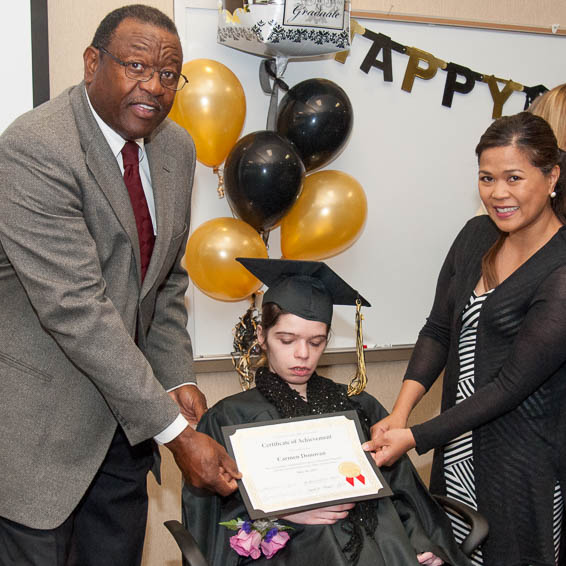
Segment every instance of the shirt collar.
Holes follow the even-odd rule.
[[[107,124],[101,118],[94,109],[89,98],[85,87],[85,92],[88,103],[95,119],[111,149],[117,160],[127,140],[122,137]],[[133,141],[141,148],[141,155],[143,158],[144,152],[144,138],[140,138]]]

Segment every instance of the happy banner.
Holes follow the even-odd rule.
[[[452,107],[454,93],[467,94],[473,90],[477,82],[487,83],[493,102],[492,118],[498,118],[502,115],[503,107],[513,92],[519,91],[525,93],[525,100],[524,109],[526,110],[535,98],[548,90],[544,85],[526,86],[509,79],[498,78],[493,75],[478,72],[453,62],[446,62],[427,52],[415,47],[405,46],[394,41],[389,37],[381,33],[376,33],[363,27],[353,19],[351,25],[352,39],[357,34],[371,41],[371,45],[359,69],[367,74],[373,67],[383,72],[383,81],[388,82],[393,82],[392,51],[404,54],[409,57],[401,88],[407,92],[411,92],[415,79],[430,80],[434,78],[440,69],[446,73],[444,92],[441,102],[443,106]],[[336,55],[336,61],[344,63],[350,52],[343,52]]]

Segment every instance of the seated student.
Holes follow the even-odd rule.
[[[186,486],[183,491],[183,520],[212,566],[231,566],[249,564],[283,566],[318,563],[328,566],[358,566],[463,565],[471,564],[454,543],[448,518],[429,494],[408,458],[404,456],[394,466],[381,470],[395,495],[389,497],[314,509],[277,518],[279,523],[294,527],[279,537],[279,549],[269,560],[260,550],[257,535],[251,557],[240,556],[230,545],[230,538],[236,534],[218,523],[238,518],[249,519],[238,491],[227,497],[198,493]],[[266,358],[266,365],[258,369],[255,376],[256,387],[220,401],[204,415],[197,428],[223,444],[222,426],[352,410],[356,410],[366,437],[370,435],[370,426],[385,416],[387,411],[367,392],[348,397],[347,387],[320,376],[315,371],[327,342],[334,304],[369,304],[322,262],[239,258],[242,264],[269,287],[263,298],[262,322],[258,329],[258,340]],[[273,545],[267,545],[267,555],[273,553]]]

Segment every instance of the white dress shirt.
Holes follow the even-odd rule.
[[[148,206],[153,226],[154,235],[157,235],[157,226],[155,210],[155,201],[151,182],[150,169],[146,152],[143,138],[135,140],[139,148],[139,163],[140,175],[142,186]],[[123,175],[124,171],[123,158],[121,152],[127,140],[123,138],[109,126],[102,119],[96,112],[93,107],[87,93],[87,99],[91,110],[96,121],[109,145]],[[155,441],[160,444],[168,443],[178,436],[189,424],[185,417],[179,413],[175,420],[161,432],[154,437]],[[187,382],[171,389],[167,391],[172,391],[184,385],[197,385],[194,383]]]

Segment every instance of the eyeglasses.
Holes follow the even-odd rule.
[[[156,69],[140,62],[127,62],[123,61],[102,47],[93,46],[113,59],[117,63],[122,66],[125,70],[126,77],[137,81],[146,82],[152,79]],[[168,69],[163,69],[158,71],[161,85],[165,88],[175,91],[179,91],[188,83],[188,79],[183,75]]]

